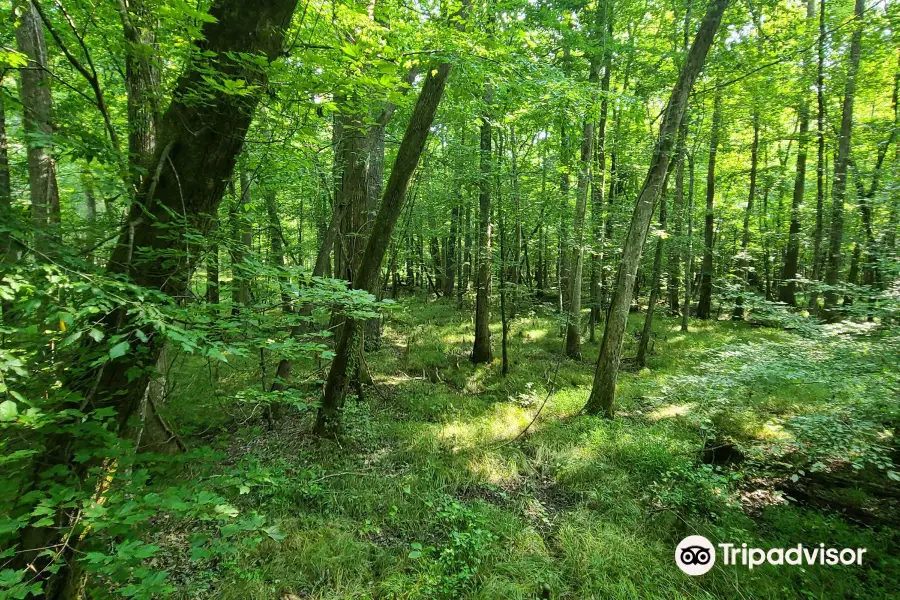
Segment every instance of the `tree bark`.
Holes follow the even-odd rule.
[[[693,209],[694,187],[694,174],[695,174],[693,153],[688,158],[688,175],[689,179],[688,188],[688,195],[686,211],[687,215],[687,247],[685,259],[685,288],[684,305],[682,311],[681,332],[688,332],[688,326],[691,310],[693,275]]]
[[[743,288],[747,286],[749,261],[748,252],[750,237],[750,220],[754,206],[757,188],[759,135],[759,114],[753,114],[753,140],[751,146],[751,158],[749,191],[747,205],[744,215],[740,257],[738,261],[738,269],[739,285]],[[738,296],[733,313],[733,319],[744,320],[743,293]]]
[[[125,81],[129,129],[128,136],[130,160],[132,167],[137,166],[138,170],[132,169],[131,178],[137,188],[152,168],[150,162],[154,154],[158,123],[161,117],[158,96],[160,80],[159,68],[155,58],[158,53],[152,11],[140,0],[115,0],[126,43],[125,60]]]
[[[637,200],[623,251],[599,356],[591,394],[585,409],[589,413],[603,412],[608,416],[612,417],[615,394],[615,387],[635,277],[655,204],[658,198],[666,176],[679,125],[683,116],[691,89],[701,70],[729,0],[712,0],[690,50],[668,103],[661,126],[659,136],[646,179]]]
[[[605,46],[613,39],[614,20],[607,0],[604,6],[606,25],[604,44],[604,72],[600,86],[601,101],[599,118],[596,127],[596,150],[594,154],[594,174],[591,185],[592,250],[591,254],[590,307],[590,320],[589,339],[592,344],[595,340],[595,329],[601,319],[602,305],[603,233],[603,217],[605,200],[606,170],[606,134],[609,104],[609,95],[612,67],[612,51]]]
[[[584,232],[588,195],[591,182],[591,170],[593,158],[594,124],[590,117],[586,117],[583,122],[583,130],[580,157],[577,194],[573,225],[573,233],[569,279],[568,308],[566,334],[566,357],[577,359],[581,359],[581,300],[584,247]],[[594,87],[598,80],[599,62],[591,60],[589,83]],[[592,98],[596,102],[596,91]]]
[[[251,183],[244,158],[239,167],[240,189],[241,193],[232,208],[231,221],[233,239],[232,266],[232,315],[237,315],[250,304],[250,284],[245,262],[250,252],[252,244],[252,235],[251,224],[247,214],[251,201]]]
[[[395,226],[401,212],[409,183],[426,143],[451,68],[448,63],[443,63],[428,73],[401,143],[377,215],[366,245],[353,287],[372,292],[379,281],[380,267]],[[321,435],[330,431],[336,426],[347,383],[347,372],[356,334],[360,324],[356,319],[348,318],[341,329],[314,430]]]
[[[807,142],[809,127],[809,112],[807,104],[804,99],[799,109],[799,127],[798,150],[789,229],[789,237],[783,266],[781,287],[779,289],[779,300],[791,306],[796,306],[796,283],[794,279],[798,276],[799,266],[800,236],[801,227],[800,216],[800,208],[804,195],[807,152]]]
[[[33,220],[38,231],[60,224],[60,204],[56,170],[56,163],[53,153],[52,99],[47,50],[42,21],[34,4],[29,0],[15,0],[13,12],[18,23],[15,33],[18,48],[28,59],[27,68],[20,70],[20,97],[24,112],[23,125],[27,141],[27,163]]]
[[[251,11],[246,0],[215,0],[209,11],[211,19],[204,23],[184,73],[176,84],[173,99],[162,120],[152,176],[145,183],[122,228],[107,268],[111,273],[127,276],[136,284],[179,296],[185,294],[197,253],[191,245],[185,253],[172,253],[172,237],[166,233],[183,218],[188,225],[206,234],[242,147],[252,116],[267,83],[266,68],[230,57],[253,53],[271,62],[281,55],[284,35],[296,5],[296,0],[276,0],[254,5]],[[163,343],[154,335],[139,352],[134,350],[105,364],[102,369],[72,383],[85,392],[74,407],[87,411],[110,407],[116,410],[116,434],[131,435],[127,423],[141,404],[152,365],[156,363]],[[71,439],[62,432],[35,461],[36,475],[55,465],[84,479],[95,462],[70,466]],[[59,526],[67,522],[65,511],[58,513],[55,527],[25,529],[20,547],[24,550],[15,560],[27,563],[34,559],[34,549],[48,546],[59,534]],[[213,67],[222,78],[246,80],[250,92],[238,97],[213,89],[205,89],[202,104],[192,100]],[[133,325],[129,312],[122,306],[106,317],[103,325],[109,335],[132,333]],[[67,596],[68,569],[58,571],[46,592],[47,599]],[[210,65],[209,56],[215,56],[215,63]],[[134,347],[139,341],[128,338]]]
[[[712,295],[712,284],[714,276],[713,254],[715,221],[714,216],[715,182],[715,172],[721,121],[721,88],[716,91],[713,112],[707,175],[705,226],[704,231],[704,254],[701,269],[697,315],[701,319],[709,319],[711,315]]]
[[[665,240],[667,229],[667,198],[664,190],[660,202],[659,214],[661,233],[657,238],[653,267],[650,297],[637,353],[636,360],[638,367],[642,368],[646,365],[646,361],[655,309],[658,300]]]
[[[822,253],[821,249],[824,231],[825,161],[825,109],[824,86],[824,47],[826,34],[825,25],[825,6],[826,0],[819,0],[819,9],[817,51],[816,91],[817,101],[817,133],[816,206],[816,221],[814,235],[814,249],[812,278],[817,282],[821,279]],[[809,306],[814,312],[818,312],[818,291],[814,290],[810,297]]]
[[[490,324],[490,310],[492,253],[491,194],[493,162],[491,145],[492,129],[490,118],[490,107],[493,102],[493,91],[490,84],[486,84],[484,90],[485,114],[481,117],[480,136],[479,220],[479,230],[475,281],[476,295],[475,336],[471,358],[473,363],[489,363],[493,359],[491,343]]]
[[[856,76],[860,62],[862,33],[862,15],[865,9],[864,0],[856,0],[854,12],[854,27],[849,52],[848,68],[842,107],[842,113],[832,187],[831,226],[826,264],[825,282],[830,288],[825,294],[824,316],[827,321],[833,322],[839,320],[840,316],[838,303],[841,297],[835,288],[839,281],[842,260],[841,249],[843,234],[843,207],[846,197],[847,176],[851,144],[851,136],[856,85]]]

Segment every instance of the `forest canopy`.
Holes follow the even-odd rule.
[[[0,598],[530,598],[889,597],[900,580],[900,448],[896,440],[900,383],[900,4],[881,0],[489,0],[327,2],[304,0],[0,0],[0,562]],[[754,571],[721,562],[701,579],[682,574],[671,557],[681,539],[691,536],[764,548],[805,545],[868,549],[856,566],[762,567]]]

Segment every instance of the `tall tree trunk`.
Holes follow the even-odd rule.
[[[664,189],[660,202],[659,214],[661,234],[657,238],[653,267],[650,297],[636,357],[636,362],[639,368],[645,367],[655,309],[658,299],[662,269],[662,264],[667,226],[667,197]]]
[[[680,123],[686,108],[689,94],[702,68],[729,0],[712,0],[699,29],[671,95],[661,124],[659,136],[644,185],[638,197],[626,239],[597,365],[591,395],[584,410],[590,413],[603,412],[612,417],[615,395],[615,388],[624,337],[635,278],[654,207],[664,183]]]
[[[816,181],[816,222],[814,234],[813,278],[817,283],[821,278],[822,257],[822,242],[824,234],[825,161],[825,109],[824,86],[824,47],[826,34],[825,23],[825,0],[819,0],[819,7],[817,53],[816,88],[817,102],[817,158]],[[818,291],[814,290],[810,296],[809,306],[813,311],[818,312]]]
[[[60,204],[55,161],[53,154],[53,137],[51,79],[48,64],[47,50],[42,22],[37,10],[31,0],[15,0],[13,10],[17,24],[15,34],[19,51],[28,58],[27,68],[20,70],[20,97],[24,112],[23,119],[24,130],[27,140],[27,165],[31,198],[32,215],[36,227],[40,230],[60,223]]]
[[[687,246],[685,258],[685,295],[680,331],[684,332],[688,332],[688,325],[691,314],[692,289],[693,279],[693,212],[694,182],[695,168],[693,154],[688,156],[689,174],[688,195],[686,211],[687,215]]]
[[[673,237],[676,241],[676,245],[668,252],[668,271],[669,275],[667,288],[669,309],[672,315],[678,315],[680,308],[680,302],[679,295],[681,283],[681,266],[682,256],[681,247],[684,242],[682,238],[684,203],[684,168],[686,149],[686,115],[679,129],[678,140],[676,148],[675,185],[673,205],[674,219]]]
[[[829,321],[837,321],[840,317],[838,304],[840,296],[835,288],[839,281],[842,260],[841,249],[843,234],[843,212],[846,195],[847,174],[850,155],[853,113],[856,85],[856,76],[860,61],[862,33],[862,15],[865,9],[864,0],[856,0],[854,14],[854,27],[849,52],[849,61],[842,108],[842,113],[838,144],[838,151],[835,162],[832,190],[831,226],[826,266],[825,283],[831,288],[825,294],[824,318]]]
[[[132,172],[131,178],[137,188],[141,185],[141,172],[148,172],[151,167],[150,161],[154,154],[158,123],[160,118],[159,97],[160,72],[156,60],[157,55],[155,26],[151,9],[141,0],[116,0],[116,7],[121,21],[126,44],[125,67],[125,80],[129,129],[128,143],[131,164],[141,168]]]
[[[586,116],[583,122],[583,131],[580,156],[577,196],[573,224],[573,233],[569,279],[568,308],[566,334],[566,355],[571,358],[581,359],[581,300],[584,247],[584,232],[588,195],[591,182],[591,170],[593,158],[594,124],[590,117]],[[599,62],[592,59],[590,67],[589,83],[594,87],[598,80]],[[596,91],[592,98],[596,102]]]
[[[12,201],[5,113],[5,92],[2,86],[2,77],[0,77],[0,222],[7,223],[13,223],[15,218],[12,212]],[[3,232],[0,236],[0,269],[5,270],[7,266],[18,261],[22,252],[21,244],[11,235]],[[11,300],[3,297],[0,301],[0,311],[2,311],[2,324],[9,326],[14,324],[14,317]]]
[[[172,254],[172,237],[165,233],[182,218],[204,235],[208,230],[240,151],[252,116],[267,83],[266,67],[231,56],[259,55],[272,62],[281,55],[285,29],[290,22],[297,0],[274,0],[249,7],[246,0],[215,0],[208,12],[212,18],[204,23],[185,71],[176,84],[173,98],[162,120],[152,177],[145,183],[122,228],[107,268],[111,273],[127,276],[136,284],[179,296],[185,294],[197,253]],[[115,434],[131,436],[128,423],[140,405],[151,373],[163,345],[156,335],[138,352],[129,352],[105,364],[101,369],[73,383],[85,392],[75,405],[60,407],[93,410],[111,408],[116,411]],[[51,466],[84,479],[97,463],[71,463],[72,439],[62,432],[35,461],[35,480]],[[38,549],[49,546],[60,535],[61,527],[71,528],[65,511],[59,511],[52,527],[27,528],[23,533],[17,563],[33,563]],[[242,79],[248,83],[248,93],[238,97],[207,87],[202,104],[192,100],[212,67],[222,79]],[[124,306],[106,316],[103,325],[108,335],[131,335],[134,322]],[[64,583],[74,581],[66,567],[56,573],[45,594],[51,600],[70,596]],[[70,539],[76,540],[88,532],[75,532]],[[208,55],[217,56],[213,67],[207,59]],[[44,566],[37,561],[38,572]]]
[[[490,84],[486,84],[484,90],[484,98],[486,114],[482,116],[480,130],[480,161],[479,200],[480,218],[477,257],[477,265],[475,286],[476,290],[475,336],[471,358],[473,363],[490,363],[493,358],[491,345],[490,322],[491,270],[492,263],[491,236],[491,209],[492,161],[492,128],[490,120],[490,107],[493,102],[493,91]]]
[[[612,12],[609,8],[609,3],[613,0],[607,0],[604,5],[606,25],[604,41],[604,72],[601,82],[601,101],[596,140],[595,169],[591,184],[591,200],[592,238],[590,296],[590,322],[589,339],[592,344],[595,340],[595,329],[601,319],[602,303],[603,237],[603,216],[605,199],[606,171],[606,137],[609,103],[609,95],[612,67],[612,54],[610,46],[613,39],[614,22]]]
[[[284,245],[283,232],[278,212],[276,192],[273,188],[266,188],[263,192],[265,202],[268,224],[268,230],[270,245],[269,263],[274,267],[281,269],[285,266],[283,243]],[[279,275],[277,282],[279,290],[279,295],[283,312],[291,312],[292,308],[287,287],[289,283],[284,275]]]
[[[206,301],[211,304],[218,304],[220,300],[219,267],[219,251],[218,232],[219,226],[218,219],[214,219],[211,224],[209,232],[210,244],[206,263],[207,273]]]
[[[781,287],[779,289],[779,300],[791,306],[796,306],[796,280],[799,269],[800,233],[801,230],[800,209],[804,194],[807,151],[807,142],[809,127],[809,110],[805,99],[799,109],[799,127],[798,150],[794,186],[791,207],[791,212],[788,243],[783,266]]]
[[[465,200],[464,239],[462,250],[462,262],[461,277],[458,286],[458,306],[462,308],[465,295],[468,291],[471,278],[472,266],[472,242],[471,203],[467,197]]]
[[[247,213],[251,202],[251,183],[245,159],[242,159],[239,169],[240,191],[240,198],[236,200],[231,212],[231,223],[233,240],[232,265],[232,315],[237,315],[250,304],[250,286],[248,270],[245,263],[251,250],[252,242],[252,234],[251,223]]]
[[[715,171],[721,123],[721,88],[717,88],[714,104],[710,142],[707,176],[705,224],[704,235],[704,254],[701,269],[697,315],[701,319],[709,319],[711,315],[712,295],[712,284],[714,276],[713,254],[714,244],[714,230],[715,226],[714,213],[715,185]]]
[[[443,295],[448,298],[453,296],[454,292],[456,269],[456,259],[458,240],[457,241],[460,208],[455,200],[451,210],[450,221],[450,233],[446,243],[444,270],[444,276]]]
[[[782,275],[782,285],[779,290],[779,300],[791,306],[796,306],[796,283],[794,279],[798,276],[799,268],[800,238],[801,225],[800,218],[800,207],[802,203],[805,190],[805,182],[810,111],[807,97],[804,93],[801,98],[798,110],[799,119],[798,148],[794,187],[792,199],[789,235]],[[812,26],[815,22],[815,0],[807,0],[807,22]],[[809,76],[809,59],[804,57],[803,66],[803,75],[804,79]]]
[[[743,305],[744,299],[743,291],[747,286],[749,278],[749,262],[750,222],[754,207],[757,188],[758,166],[759,132],[759,114],[753,114],[753,140],[751,146],[751,158],[749,190],[747,205],[744,214],[740,256],[737,262],[737,273],[742,292],[737,297],[732,317],[736,320],[744,320],[744,309]]]
[[[354,288],[372,291],[380,279],[380,267],[395,226],[401,212],[409,183],[426,143],[450,70],[449,63],[443,63],[428,73],[401,143],[373,226],[354,282]],[[360,323],[356,319],[348,318],[341,329],[314,430],[321,435],[332,429],[336,422],[342,404],[347,382],[347,371],[354,342]]]

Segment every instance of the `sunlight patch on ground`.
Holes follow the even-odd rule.
[[[658,421],[662,419],[670,418],[687,415],[695,405],[691,403],[686,403],[684,404],[671,404],[660,407],[648,414],[647,418],[652,421]]]
[[[787,432],[786,432],[781,424],[769,421],[760,428],[757,433],[757,438],[761,440],[785,440],[792,439],[792,436]]]
[[[512,438],[516,435],[527,425],[531,418],[529,414],[519,407],[507,404],[498,404],[493,406],[486,416],[475,421],[457,421],[444,425],[438,435],[438,439],[453,445],[454,450],[464,447],[471,447],[481,443]]]
[[[513,483],[519,476],[519,472],[517,464],[513,461],[506,459],[501,455],[486,453],[469,461],[468,466],[471,473],[480,481],[499,486]]]
[[[529,329],[522,331],[522,336],[528,341],[535,341],[540,340],[546,337],[549,331],[545,329]]]

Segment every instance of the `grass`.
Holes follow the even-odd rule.
[[[259,376],[250,360],[222,373],[214,396],[200,379],[175,392],[168,411],[180,430],[193,432],[195,445],[213,440],[229,459],[208,467],[210,477],[230,465],[241,465],[255,482],[234,500],[244,510],[257,510],[278,526],[282,540],[264,539],[226,561],[204,563],[181,578],[180,597],[236,599],[451,598],[493,599],[568,598],[889,598],[900,575],[897,529],[883,524],[867,526],[783,498],[777,484],[814,461],[835,470],[857,460],[866,476],[887,478],[870,464],[894,446],[887,420],[896,418],[896,410],[879,401],[895,380],[896,346],[876,339],[822,341],[731,322],[692,323],[691,333],[679,333],[677,320],[663,317],[656,322],[654,351],[645,370],[620,374],[615,420],[580,414],[590,389],[598,345],[585,343],[583,361],[558,360],[563,342],[554,313],[542,309],[517,317],[511,330],[511,374],[500,378],[498,363],[475,366],[466,359],[472,343],[472,315],[448,303],[406,300],[386,319],[382,347],[366,356],[375,384],[361,401],[349,396],[343,418],[346,429],[337,441],[310,437],[311,411],[284,417],[270,429],[260,411],[236,407],[228,400]],[[686,577],[673,563],[674,546],[691,533],[765,548],[803,544],[869,548],[863,567],[762,567],[752,570],[717,567],[704,577]],[[742,464],[720,467],[698,463],[698,452],[709,439],[731,439],[747,458]],[[817,426],[836,432],[828,452],[805,452],[802,439],[823,437]],[[847,435],[862,450],[843,445],[836,426],[847,412],[860,424]],[[555,391],[527,436],[508,444],[532,420],[555,374]],[[632,316],[624,356],[633,356],[642,315]],[[869,365],[848,376],[837,365]],[[178,369],[193,373],[198,366],[186,360]],[[499,356],[499,324],[492,331]],[[858,502],[869,499],[857,489]]]

